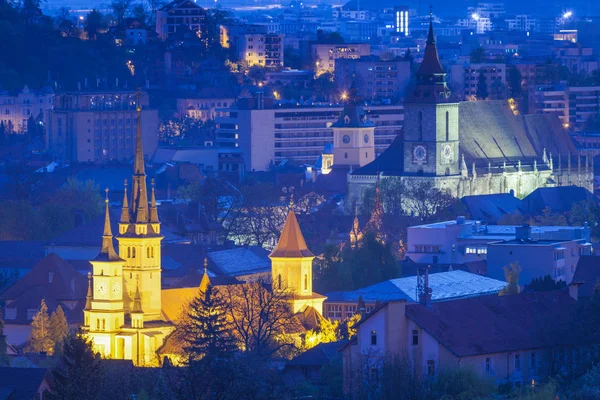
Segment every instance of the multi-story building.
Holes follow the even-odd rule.
[[[8,92],[0,92],[0,122],[4,124],[5,132],[9,134],[13,133],[20,134],[27,132],[27,121],[32,116],[36,121],[41,122],[46,125],[48,120],[48,112],[54,108],[54,93],[50,89],[37,92],[30,90],[26,85],[18,94],[12,94]]]
[[[177,98],[177,112],[179,115],[201,120],[204,122],[208,120],[214,120],[216,116],[216,109],[219,108],[231,107],[238,98],[234,96],[233,91],[226,88],[214,87],[206,87],[196,93],[189,93]]]
[[[454,89],[456,95],[463,99],[468,99],[476,95],[479,77],[482,72],[486,80],[490,98],[494,98],[494,89],[500,90],[506,87],[506,64],[502,63],[466,63],[464,64],[456,64],[451,67],[451,85]]]
[[[530,32],[534,31],[536,26],[537,21],[532,15],[524,14],[521,14],[505,19],[506,24],[509,31]]]
[[[156,31],[160,39],[165,40],[174,34],[179,31],[184,31],[188,30],[195,31],[197,35],[201,35],[202,28],[206,15],[206,11],[192,0],[175,0],[156,11]]]
[[[312,43],[310,46],[310,51],[312,59],[312,67],[314,69],[317,76],[327,72],[334,73],[336,60],[341,59],[358,59],[364,56],[369,56],[371,52],[369,44],[361,43],[331,44]]]
[[[532,112],[554,114],[562,121],[564,126],[577,130],[584,129],[589,120],[600,113],[600,86],[576,87],[569,87],[565,83],[554,85],[538,85],[533,95],[534,105]]]
[[[355,82],[357,88],[362,97],[369,99],[382,98],[399,98],[404,96],[407,85],[410,79],[410,62],[398,59],[390,60],[382,60],[373,56],[356,59],[340,59],[336,60],[335,81],[340,90],[346,90]]]
[[[399,34],[403,34],[404,36],[408,36],[409,32],[409,10],[407,6],[398,6],[394,8],[394,31]]]
[[[55,109],[49,112],[46,139],[46,145],[49,152],[55,159],[67,161],[102,163],[112,160],[128,160],[134,155],[137,118],[138,95],[134,91],[118,90],[70,92],[55,95]],[[150,158],[158,144],[158,113],[156,109],[145,109],[142,115],[141,125],[144,135],[142,139],[144,143],[145,155]],[[142,94],[138,103],[143,107],[147,107],[149,103],[148,94]]]
[[[518,239],[524,228],[518,226],[482,224],[479,220],[467,220],[463,217],[459,217],[455,220],[415,226],[407,228],[407,249],[406,256],[416,263],[429,264],[465,264],[488,259],[489,245],[501,241],[510,242]],[[530,240],[539,241],[570,241],[585,238],[589,239],[589,228],[585,226],[576,226],[572,227],[562,226],[533,226],[527,228]]]
[[[279,68],[283,67],[284,61],[284,50],[283,35],[277,34],[253,33],[247,33],[238,36],[237,43],[237,51],[238,59],[243,62],[249,67],[254,66],[258,66],[270,68]]]
[[[487,249],[488,258],[487,265],[488,276],[497,279],[503,279],[505,272],[503,268],[517,262],[521,268],[519,276],[519,284],[528,284],[533,278],[542,278],[549,274],[556,281],[563,281],[569,284],[572,280],[580,256],[591,255],[592,246],[590,242],[590,234],[587,226],[572,231],[572,238],[565,238],[559,228],[556,236],[550,235],[538,239],[533,236],[531,227],[524,226],[517,229],[515,239],[492,242],[488,244]]]
[[[333,141],[333,130],[331,126],[337,121],[342,110],[342,106],[330,106],[296,107],[288,108],[271,106],[273,99],[240,99],[236,108],[217,110],[222,116],[217,116],[216,146],[240,147],[243,153],[247,171],[265,171],[271,163],[278,163],[289,158],[299,163],[314,164],[322,153],[325,146]],[[403,122],[403,107],[399,105],[368,105],[363,107],[367,113],[369,120],[375,124],[374,138],[375,154],[379,154],[387,148],[400,132]]]

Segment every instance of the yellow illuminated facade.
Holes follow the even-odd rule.
[[[277,245],[269,256],[272,263],[272,272],[273,288],[287,290],[290,294],[290,300],[294,314],[302,311],[308,306],[315,308],[321,315],[323,310],[323,303],[326,297],[312,291],[312,262],[315,257],[307,247],[306,243],[294,212],[290,210],[287,216],[285,224]]]
[[[117,238],[119,249],[118,255],[114,249],[107,195],[105,215],[105,224],[100,254],[91,263],[94,271],[89,276],[88,291],[84,313],[84,330],[93,343],[95,350],[107,358],[132,360],[136,365],[158,365],[156,350],[163,344],[164,340],[174,329],[173,323],[165,320],[161,311],[161,237],[156,201],[153,186],[151,192],[151,198],[149,203],[142,146],[141,125],[141,109],[138,105],[138,115],[135,159],[132,180],[131,197],[128,197],[127,182],[125,182],[125,190]]]

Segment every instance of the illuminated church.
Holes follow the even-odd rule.
[[[83,331],[92,342],[95,350],[106,358],[131,360],[138,366],[160,365],[157,351],[163,356],[172,356],[164,344],[174,330],[181,313],[192,298],[210,283],[205,262],[204,273],[199,287],[166,289],[161,289],[161,229],[154,190],[152,186],[149,201],[142,145],[141,118],[141,107],[138,106],[138,118],[135,156],[130,197],[128,193],[126,182],[117,238],[119,248],[118,253],[114,250],[107,191],[104,228],[101,251],[91,262],[94,271],[88,275],[88,289],[85,306]],[[288,291],[290,304],[294,313],[305,313],[314,309],[321,315],[325,296],[312,292],[312,263],[314,256],[308,249],[294,212],[290,210],[277,246],[271,254],[273,285]]]
[[[105,220],[101,253],[91,261],[93,273],[88,275],[89,282],[84,313],[84,330],[93,343],[95,350],[107,358],[130,359],[137,365],[156,364],[156,351],[162,344],[164,340],[174,329],[173,323],[164,318],[161,308],[161,236],[156,200],[153,186],[151,192],[151,199],[149,203],[142,144],[141,121],[141,108],[138,104],[138,111],[135,158],[132,180],[131,197],[128,198],[126,182],[117,238],[119,249],[118,255],[113,246],[113,236],[110,224],[108,197],[106,201]]]

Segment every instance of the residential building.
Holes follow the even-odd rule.
[[[326,44],[317,43],[313,43],[310,45],[311,65],[317,76],[327,72],[334,74],[335,68],[335,62],[339,59],[357,59],[364,56],[369,56],[371,53],[370,45],[365,43]]]
[[[567,86],[566,83],[552,85],[537,85],[534,94],[534,100],[533,111],[537,113],[552,114],[556,115],[562,122],[564,126],[576,130],[584,130],[588,122],[600,113],[600,86],[577,87],[571,86]]]
[[[438,372],[447,369],[468,368],[481,377],[499,383],[530,384],[550,376],[556,367],[570,372],[584,366],[573,361],[573,355],[591,351],[591,345],[597,345],[597,338],[592,340],[592,333],[584,332],[583,336],[591,342],[582,341],[580,336],[573,335],[573,318],[576,312],[576,301],[565,292],[550,292],[526,293],[509,296],[483,296],[429,304],[425,302],[418,304],[411,304],[405,301],[391,301],[383,304],[357,323],[357,336],[342,348],[344,369],[344,386],[346,391],[354,393],[381,368],[384,357],[392,355],[407,358],[415,368],[417,376],[436,376]],[[377,388],[378,383],[370,380]]]
[[[407,247],[406,256],[416,263],[441,264],[463,264],[483,260],[488,260],[488,272],[491,260],[489,256],[490,246],[500,241],[511,242],[520,239],[519,235],[525,227],[510,225],[487,225],[478,220],[468,220],[463,217],[459,217],[455,220],[408,227],[407,232]],[[530,240],[543,242],[548,241],[589,241],[590,229],[586,226],[532,226],[527,228]],[[496,279],[503,279],[503,274],[496,273],[490,276]]]
[[[244,63],[247,67],[258,66],[269,68],[281,68],[284,64],[284,50],[283,35],[279,34],[253,33],[246,33],[238,36],[236,41],[237,47],[237,53],[238,59]]]
[[[538,20],[531,15],[525,14],[519,14],[514,16],[506,18],[505,21],[507,25],[509,31],[528,32],[533,32],[535,29]]]
[[[404,96],[410,77],[410,62],[398,59],[388,60],[382,60],[374,56],[369,56],[356,59],[337,59],[334,77],[335,75],[335,81],[340,91],[347,90],[354,82],[359,92],[364,99],[398,99]]]
[[[176,33],[180,33],[188,31],[194,32],[200,37],[202,33],[203,26],[206,15],[206,11],[192,0],[174,0],[156,11],[156,31],[160,39],[165,40]]]
[[[504,268],[517,262],[521,268],[519,275],[519,285],[529,284],[533,278],[542,278],[549,274],[556,281],[563,281],[568,284],[572,281],[580,255],[581,256],[591,255],[592,245],[590,241],[590,234],[589,227],[585,226],[580,229],[572,230],[572,238],[565,238],[564,231],[557,229],[557,236],[550,232],[540,237],[534,236],[531,226],[526,225],[515,229],[516,234],[514,239],[491,242],[487,244],[487,275],[496,279],[502,279],[505,273]]]
[[[285,87],[285,86],[300,87],[306,87],[314,81],[314,72],[311,70],[300,70],[284,69],[279,71],[275,70],[266,71],[266,78],[267,84]]]
[[[205,122],[209,120],[214,120],[216,116],[216,109],[221,108],[232,107],[237,99],[232,89],[224,87],[205,87],[197,92],[185,93],[177,97],[176,104],[178,116],[185,116]]]
[[[144,133],[143,139],[146,158],[153,154],[158,142],[158,111],[154,109],[145,109],[140,122],[135,108],[139,105],[145,107],[149,104],[149,96],[144,93],[139,97],[134,91],[126,90],[87,90],[89,91],[60,93],[56,96],[54,109],[50,111],[46,137],[46,145],[49,152],[55,159],[70,162],[106,163],[112,160],[131,160],[135,151],[135,137],[136,125],[140,126]]]
[[[557,115],[564,127],[569,127],[569,99],[565,84],[560,84],[558,85],[537,85],[533,95],[534,103],[530,105],[530,110],[539,113]]]
[[[476,98],[479,79],[482,73],[485,79],[490,99],[498,99],[505,98],[506,84],[506,64],[502,63],[472,63],[468,62],[463,64],[459,63],[452,66],[450,72],[451,77],[450,84],[454,89],[457,96],[462,99],[471,99]]]
[[[275,33],[268,30],[268,26],[259,24],[253,24],[249,25],[219,25],[220,42],[221,46],[226,49],[233,48],[233,49],[237,48],[237,44],[242,35],[247,34],[252,34],[256,33],[260,34]]]
[[[422,275],[393,279],[352,291],[343,291],[326,293],[327,299],[324,305],[325,317],[334,320],[343,320],[352,318],[357,313],[369,314],[378,304],[395,301],[405,301],[409,303],[419,303],[418,293],[419,280],[425,279]],[[506,281],[488,278],[480,275],[458,270],[435,273],[427,273],[428,284],[432,291],[431,302],[440,302],[472,297],[496,294],[506,286]]]
[[[9,367],[0,367],[0,392],[5,400],[42,400],[46,398],[48,392],[52,390],[55,381],[52,377],[51,371],[45,368]]]
[[[22,90],[17,93],[0,92],[0,122],[3,123],[6,134],[22,134],[27,132],[27,121],[32,117],[39,123],[47,125],[48,121],[49,112],[53,109],[55,96],[51,89],[44,89],[38,92],[30,90],[26,85]]]
[[[403,34],[405,36],[409,36],[409,8],[406,6],[398,6],[394,8],[394,31],[399,34]]]
[[[272,161],[276,164],[284,160],[290,159],[302,164],[314,164],[321,155],[325,146],[333,141],[333,129],[331,125],[338,121],[343,106],[283,107],[273,108],[272,99],[239,99],[236,108],[216,110],[223,116],[217,117],[216,146],[227,147],[239,147],[242,151],[247,171],[266,171]],[[400,132],[403,121],[403,107],[399,105],[365,105],[364,108],[370,121],[375,124],[374,141],[376,155],[384,151],[393,141]]]

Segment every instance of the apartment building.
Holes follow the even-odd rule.
[[[248,67],[259,66],[269,68],[279,68],[283,67],[284,61],[284,48],[283,35],[279,34],[253,33],[240,34],[237,40],[237,51],[238,59],[244,62]]]
[[[588,121],[600,113],[600,86],[574,87],[568,87],[565,83],[553,85],[538,85],[533,95],[534,105],[534,112],[539,113],[555,114],[562,122],[564,126],[576,130],[584,130]]]
[[[377,57],[373,56],[370,56],[357,59],[338,59],[336,62],[335,77],[335,81],[338,87],[341,91],[346,90],[355,82],[359,93],[366,99],[395,98],[399,98],[404,96],[408,82],[410,81],[410,62],[398,59],[390,60],[381,60]]]
[[[468,220],[463,217],[459,217],[455,220],[415,226],[407,228],[407,249],[406,256],[416,263],[431,264],[465,264],[478,261],[487,260],[489,270],[489,248],[492,243],[509,243],[527,235],[531,241],[541,242],[546,241],[565,242],[583,240],[589,241],[590,229],[586,226],[539,226],[523,227],[511,225],[486,225],[477,220]],[[502,279],[502,276],[491,276],[497,279]]]
[[[0,120],[4,125],[5,131],[9,134],[22,134],[27,132],[27,120],[31,117],[47,125],[48,112],[54,107],[54,99],[55,95],[51,89],[39,91],[32,91],[26,85],[19,93],[0,92]]]
[[[118,90],[98,90],[83,92],[68,92],[55,95],[55,108],[50,112],[46,138],[48,152],[56,159],[71,162],[80,162],[103,163],[113,160],[130,160],[135,151],[135,139],[138,114],[136,110],[137,104],[137,95],[134,91]],[[149,98],[145,92],[139,99],[143,110],[141,114],[142,137],[145,156],[149,157],[153,154],[158,142],[158,110],[148,108]]]
[[[194,31],[200,36],[202,29],[202,25],[206,16],[206,11],[192,0],[174,0],[156,11],[156,31],[160,39],[165,40],[177,32],[184,32],[189,30]]]
[[[333,130],[330,126],[339,119],[343,106],[284,107],[272,105],[272,99],[254,99],[240,99],[236,108],[221,109],[217,111],[216,146],[239,147],[243,152],[247,171],[265,171],[272,162],[276,164],[284,160],[289,159],[301,164],[314,164],[322,153],[325,146],[333,141]],[[403,122],[403,107],[399,105],[362,106],[368,114],[369,120],[375,124],[374,142],[376,156],[382,153],[392,142],[400,132]]]
[[[489,94],[492,99],[494,98],[494,88],[500,89],[506,87],[506,64],[502,63],[468,63],[452,65],[450,70],[451,80],[451,85],[456,92],[456,95],[463,99],[467,99],[476,96],[479,77],[482,72],[486,80]]]
[[[312,43],[310,46],[310,52],[312,59],[314,71],[317,76],[327,72],[334,73],[336,60],[341,59],[358,59],[364,56],[369,56],[371,53],[370,45],[365,43],[326,44]]]
[[[216,116],[216,109],[227,107],[231,107],[237,99],[232,90],[228,88],[214,87],[206,87],[197,92],[180,94],[176,101],[177,113],[181,116],[202,120],[204,122],[208,120],[214,120]]]

